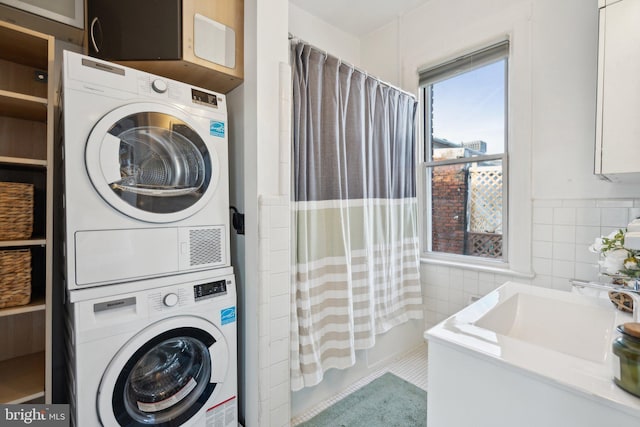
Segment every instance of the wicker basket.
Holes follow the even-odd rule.
[[[22,240],[31,238],[33,227],[34,187],[30,184],[7,182],[0,182],[0,240]]]
[[[0,308],[4,308],[29,304],[31,297],[31,253],[29,249],[19,249],[17,250],[6,250],[0,251]]]
[[[624,312],[633,313],[633,306],[634,302],[631,297],[623,293],[611,291],[608,294],[611,301],[617,309]]]

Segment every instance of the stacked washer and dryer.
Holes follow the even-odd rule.
[[[237,426],[236,291],[229,255],[229,208],[227,126],[226,101],[224,95],[75,53],[65,52],[63,68],[65,279],[67,291],[67,346],[69,394],[73,424],[81,427],[108,426]]]

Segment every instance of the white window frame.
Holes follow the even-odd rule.
[[[440,57],[433,56],[416,69],[425,70],[504,40],[509,40],[509,63],[507,79],[508,83],[509,103],[505,108],[509,119],[507,133],[509,164],[508,170],[502,170],[511,188],[518,188],[517,192],[511,192],[506,207],[509,213],[507,228],[510,232],[505,242],[507,249],[507,262],[479,259],[475,257],[427,252],[425,235],[430,231],[426,229],[424,217],[428,210],[426,192],[426,168],[423,163],[425,130],[424,117],[420,114],[418,157],[420,164],[418,170],[418,198],[421,199],[420,207],[422,247],[421,254],[421,263],[505,275],[516,278],[531,279],[536,276],[532,270],[531,247],[532,219],[531,156],[532,130],[531,110],[532,106],[532,67],[529,17],[527,13],[509,22],[510,30],[492,35],[485,34],[484,43],[478,43],[478,39],[465,37],[447,45],[446,50],[459,53]],[[518,37],[514,42],[514,32]],[[424,91],[419,91],[422,97]]]
[[[509,40],[505,40],[419,72],[421,111],[423,121],[422,144],[424,152],[422,160],[423,175],[425,179],[425,207],[422,219],[424,225],[422,242],[425,255],[464,263],[469,262],[502,268],[508,264],[509,253],[508,237],[509,233],[508,218],[508,203],[509,199],[508,182],[508,117],[509,95],[508,91],[509,73]],[[471,255],[436,252],[431,251],[432,239],[432,223],[431,219],[432,205],[432,198],[428,195],[432,187],[430,169],[450,165],[460,165],[479,162],[500,159],[502,168],[502,218],[503,222],[502,243],[502,258],[479,257]],[[504,130],[504,144],[502,153],[481,155],[463,158],[433,161],[432,157],[432,119],[432,95],[431,91],[433,85],[465,73],[474,71],[482,67],[498,62],[505,59]]]

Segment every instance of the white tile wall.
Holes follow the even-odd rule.
[[[289,366],[290,294],[291,290],[290,279],[290,204],[288,198],[279,196],[269,197],[261,196],[259,200],[259,269],[260,273],[259,296],[260,300],[258,317],[259,321],[259,363],[260,373],[259,395],[260,401],[259,426],[288,427],[290,423],[290,393]]]
[[[598,255],[588,251],[588,246],[592,244],[595,238],[609,233],[614,230],[625,227],[633,219],[640,216],[640,199],[610,200],[573,199],[569,200],[533,200],[532,248],[532,266],[536,276],[530,280],[503,275],[429,264],[421,264],[421,280],[425,298],[426,316],[426,326],[430,327],[443,320],[468,304],[471,297],[484,295],[496,288],[506,281],[511,280],[562,290],[571,290],[568,279],[575,278],[591,280],[598,280]]]

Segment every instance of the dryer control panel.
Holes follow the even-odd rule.
[[[198,300],[227,294],[227,282],[225,279],[216,281],[202,284],[194,285],[194,297],[195,301],[199,301]]]

